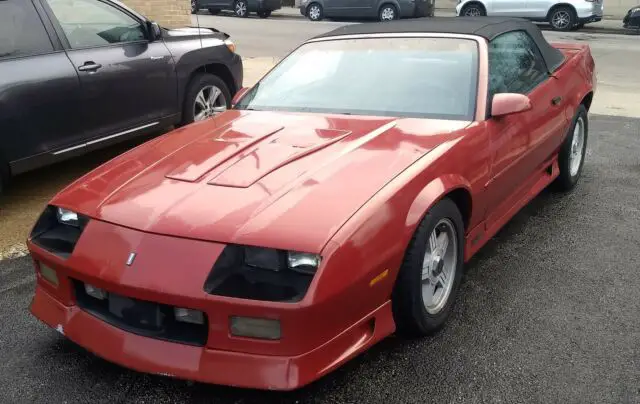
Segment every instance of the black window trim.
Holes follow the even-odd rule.
[[[50,22],[53,26],[59,40],[62,44],[63,49],[67,51],[77,51],[82,50],[115,47],[120,47],[124,45],[146,44],[150,43],[148,36],[149,34],[146,20],[144,21],[128,10],[113,2],[106,0],[95,0],[117,9],[138,22],[142,27],[146,38],[143,40],[127,42],[120,42],[94,46],[85,46],[76,48],[72,48],[61,25],[52,9],[48,5],[47,0],[35,0],[38,1],[45,12]]]
[[[487,49],[489,50],[493,41],[505,35],[521,32],[525,34],[530,40],[534,47],[538,57],[541,61],[546,73],[546,77],[526,92],[524,95],[528,95],[534,92],[543,84],[553,77],[553,74],[550,72],[543,55],[536,42],[526,30],[520,29],[513,30],[504,32],[487,42]],[[490,91],[489,86],[489,80],[487,80],[487,98],[486,119],[491,119],[491,107],[493,96]],[[490,68],[491,64],[490,55],[487,55],[487,62],[488,64],[487,75],[490,75]]]

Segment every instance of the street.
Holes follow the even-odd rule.
[[[453,316],[443,331],[430,338],[409,341],[393,336],[332,374],[299,391],[289,393],[261,392],[206,385],[133,372],[95,357],[36,320],[28,312],[35,279],[29,256],[0,260],[0,347],[0,403],[9,403],[243,403],[393,403],[472,402],[640,403],[640,278],[638,274],[638,253],[640,249],[640,104],[640,79],[635,71],[640,62],[640,38],[634,36],[544,32],[552,42],[584,41],[591,45],[598,69],[599,85],[591,110],[587,158],[581,181],[573,192],[564,196],[545,191],[513,219],[468,265]],[[192,21],[229,33],[245,60],[245,84],[250,85],[276,61],[306,39],[345,24],[340,23],[198,15]],[[52,191],[132,144],[115,147],[21,177],[20,184],[0,204],[3,239],[24,240],[25,223],[31,224]],[[17,223],[14,229],[6,223]]]

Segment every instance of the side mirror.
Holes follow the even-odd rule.
[[[162,38],[162,32],[160,27],[158,23],[157,22],[149,21],[148,23],[147,21],[147,25],[149,36],[149,40],[152,42]]]
[[[532,108],[530,99],[526,95],[514,93],[501,93],[493,96],[491,107],[491,113],[492,117],[499,117],[513,114],[529,110]]]
[[[232,105],[232,107],[239,101],[250,88],[248,87],[242,87],[241,89],[237,91],[233,98],[231,103]]]

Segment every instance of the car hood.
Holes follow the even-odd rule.
[[[457,121],[265,112],[230,110],[214,118],[192,124],[159,137],[123,154],[79,179],[56,196],[51,204],[68,208],[96,219],[148,232],[218,242],[257,245],[318,253],[335,232],[382,187],[418,159],[442,143],[455,140],[470,123]]]

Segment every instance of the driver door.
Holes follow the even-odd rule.
[[[82,103],[78,116],[82,120],[86,138],[110,136],[124,131],[131,133],[156,124],[164,117],[177,113],[177,84],[174,72],[174,61],[163,41],[148,42],[145,24],[114,4],[96,0],[42,0],[64,45],[68,56],[77,71],[80,80]]]

